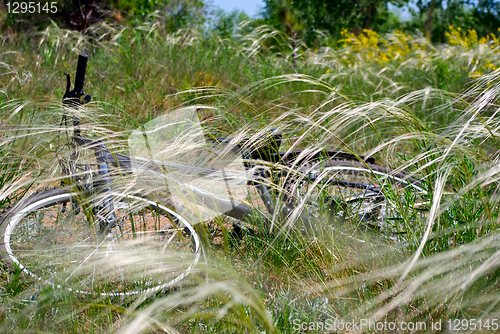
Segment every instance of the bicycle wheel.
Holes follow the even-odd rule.
[[[134,195],[111,192],[116,223],[104,237],[100,231],[95,220],[81,200],[77,200],[78,194],[67,192],[61,189],[51,189],[37,194],[17,204],[0,217],[1,249],[4,262],[18,266],[25,273],[56,288],[65,288],[75,292],[87,294],[99,294],[103,296],[124,295],[158,291],[172,286],[185,277],[199,260],[201,252],[199,237],[194,229],[184,217],[182,212],[177,212],[168,207],[175,207],[172,203],[159,204],[154,201]]]
[[[327,160],[311,162],[300,167],[305,174],[294,187],[294,194],[297,199],[304,202],[310,214],[317,218],[328,219],[338,225],[347,225],[351,227],[374,227],[383,228],[391,232],[407,232],[406,223],[415,223],[426,219],[428,203],[422,183],[401,173],[396,173],[384,167],[357,162],[345,161]]]

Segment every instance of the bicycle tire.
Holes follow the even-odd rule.
[[[406,223],[414,224],[426,218],[427,208],[426,192],[421,181],[412,178],[400,172],[396,172],[381,166],[359,162],[329,159],[321,161],[317,160],[302,165],[301,169],[307,177],[301,179],[293,188],[294,196],[300,201],[304,202],[310,213],[321,218],[326,218],[338,225],[347,225],[351,227],[376,227],[385,229],[392,232],[404,233],[408,230]]]
[[[52,189],[38,193],[20,201],[0,216],[0,250],[3,261],[11,266],[17,266],[25,273],[39,281],[43,281],[55,288],[64,288],[77,293],[107,296],[122,296],[161,291],[171,287],[187,276],[199,260],[201,253],[200,240],[194,228],[185,218],[188,214],[177,207],[170,201],[161,204],[143,197],[115,192],[109,194],[113,199],[116,224],[105,237],[98,235],[97,229],[89,225],[89,220],[83,208],[79,206],[78,194],[61,189]]]

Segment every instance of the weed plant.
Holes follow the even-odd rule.
[[[296,325],[306,323],[308,332],[323,332],[315,325],[328,319],[345,322],[354,320],[426,322],[426,332],[433,332],[430,323],[458,319],[480,319],[484,322],[499,318],[499,234],[498,102],[500,83],[498,40],[494,37],[480,39],[450,27],[448,45],[434,46],[422,37],[396,32],[382,37],[369,30],[360,35],[343,32],[343,46],[308,49],[300,43],[292,53],[286,36],[265,26],[224,39],[193,27],[168,34],[154,15],[139,27],[114,27],[102,24],[91,27],[84,36],[52,25],[33,36],[3,35],[0,56],[0,205],[2,209],[27,192],[59,183],[60,177],[56,157],[63,110],[59,104],[64,88],[63,72],[74,70],[78,53],[87,52],[90,57],[86,88],[95,101],[79,112],[86,135],[107,138],[112,152],[127,152],[127,138],[135,128],[164,113],[186,106],[197,106],[206,132],[213,136],[251,137],[256,141],[273,126],[287,135],[281,150],[305,149],[304,162],[320,149],[337,149],[360,155],[372,155],[383,165],[421,180],[427,193],[422,204],[396,196],[390,198],[400,213],[403,228],[397,236],[374,229],[339,234],[335,220],[324,218],[306,234],[292,217],[284,221],[274,220],[274,234],[264,229],[235,241],[230,238],[231,220],[218,217],[209,222],[214,236],[208,257],[185,282],[163,293],[132,298],[112,298],[81,296],[55,289],[5,268],[1,274],[2,331],[91,332],[201,332],[280,332],[289,333],[307,331]],[[141,258],[130,256],[131,266]],[[284,189],[277,189],[277,200]],[[127,258],[126,252],[115,256]]]

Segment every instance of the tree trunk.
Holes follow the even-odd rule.
[[[290,24],[287,22],[286,21],[286,25],[289,31],[291,41],[292,55],[292,65],[295,72],[296,70],[296,56],[297,58],[296,51],[295,32],[292,28]]]
[[[424,28],[425,34],[428,40],[431,41],[432,37],[432,32],[433,14],[435,7],[435,0],[431,0],[429,7],[428,6],[428,11],[426,20],[424,24]]]
[[[376,15],[377,8],[372,5],[369,5],[365,12],[365,18],[364,22],[363,29],[370,29],[370,26],[372,22],[372,18]]]

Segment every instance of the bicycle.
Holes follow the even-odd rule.
[[[42,191],[23,199],[4,212],[0,217],[1,252],[3,261],[11,266],[16,266],[25,273],[56,288],[65,288],[82,294],[99,294],[103,296],[123,296],[162,291],[176,285],[190,273],[202,257],[203,242],[202,229],[197,228],[198,218],[171,198],[147,197],[140,188],[133,191],[115,190],[110,168],[126,174],[140,170],[165,179],[164,168],[176,168],[195,173],[215,175],[225,181],[235,176],[228,171],[199,169],[195,166],[151,161],[112,152],[106,148],[105,141],[81,137],[80,118],[74,116],[71,122],[73,133],[61,147],[70,148],[71,154],[66,158],[58,158],[65,178],[64,187]],[[293,214],[306,228],[325,220],[349,222],[356,224],[370,222],[371,227],[400,214],[390,205],[391,196],[419,197],[426,195],[422,183],[401,173],[396,173],[375,164],[375,159],[338,151],[322,151],[305,157],[302,151],[279,152],[282,134],[270,133],[265,145],[254,147],[246,139],[231,148],[244,155],[245,169],[252,172],[245,183],[257,190],[267,212],[252,207],[189,185],[190,194],[196,203],[210,204],[212,209],[243,223],[259,221],[268,229],[273,218],[286,219]],[[74,89],[70,91],[70,76],[66,72],[67,83],[63,103],[70,108],[78,108],[92,99],[83,91],[88,57],[82,54],[78,60]],[[142,268],[130,267],[127,262],[110,263],[113,255],[122,254],[154,254],[154,263],[145,263]],[[97,172],[90,171],[89,165],[78,162],[82,150],[94,150]],[[216,138],[211,141],[218,144],[233,143],[233,138]],[[60,126],[68,126],[69,118],[64,115]],[[158,268],[158,275],[151,275],[151,268]],[[236,228],[241,234],[241,226],[237,224]]]

